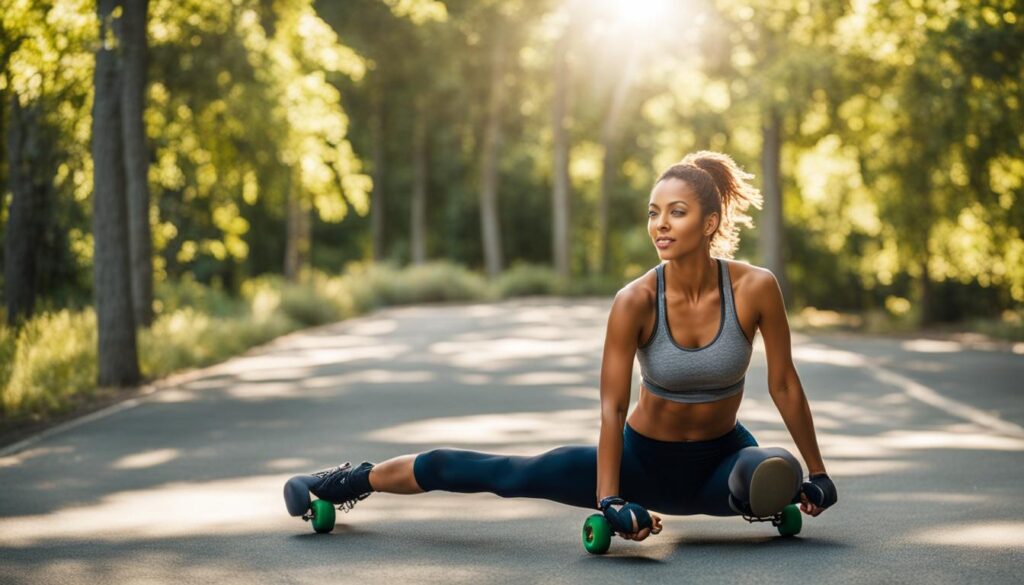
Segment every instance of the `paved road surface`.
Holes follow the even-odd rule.
[[[280,487],[290,475],[347,460],[376,460],[443,446],[532,455],[562,444],[595,444],[598,436],[598,367],[608,302],[535,299],[494,304],[400,308],[289,336],[219,366],[179,378],[171,387],[0,458],[0,582],[7,583],[538,583],[693,582],[710,583],[1017,583],[1024,544],[1024,400],[1024,356],[1006,350],[976,351],[951,342],[874,339],[850,336],[794,336],[794,357],[813,409],[826,464],[840,487],[840,504],[816,519],[807,518],[799,538],[780,539],[770,526],[729,518],[665,516],[665,532],[642,543],[614,540],[611,554],[597,558],[582,551],[578,530],[589,512],[539,500],[507,500],[488,494],[373,495],[344,516],[333,535],[319,536],[284,512]],[[740,418],[763,444],[794,448],[766,391],[763,349],[757,344]]]

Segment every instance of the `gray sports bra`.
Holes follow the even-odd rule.
[[[714,340],[704,347],[689,349],[677,345],[671,335],[666,311],[664,264],[657,266],[657,289],[656,322],[650,338],[637,349],[637,355],[644,387],[652,394],[675,402],[686,403],[714,402],[743,392],[746,371],[752,354],[752,345],[747,339],[738,322],[729,272],[721,259],[717,259],[721,305],[719,332]]]

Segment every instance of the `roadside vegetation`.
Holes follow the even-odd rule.
[[[152,325],[139,331],[139,357],[144,379],[153,381],[178,371],[215,364],[284,334],[300,329],[348,319],[383,307],[417,303],[487,301],[533,295],[610,295],[616,284],[592,279],[564,287],[549,267],[525,264],[515,265],[490,284],[482,275],[447,261],[400,269],[388,264],[350,264],[342,275],[333,276],[317,271],[307,272],[297,285],[275,275],[257,277],[243,282],[240,295],[230,295],[217,286],[204,285],[188,278],[175,283],[163,282],[156,288],[156,317]],[[110,397],[113,390],[97,388],[96,317],[91,308],[40,313],[17,330],[0,325],[0,412],[8,423],[45,420],[81,407],[97,397]],[[899,301],[889,301],[886,309],[858,314],[805,308],[790,315],[793,328],[809,330],[841,330],[883,334],[917,331],[913,315]],[[1024,341],[1024,325],[1021,313],[1006,311],[1001,319],[979,319],[948,325],[946,330],[971,331],[1006,340]]]

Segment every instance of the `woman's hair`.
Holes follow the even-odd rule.
[[[739,243],[739,225],[753,227],[752,218],[744,212],[752,205],[761,210],[763,201],[760,191],[749,182],[755,176],[744,171],[726,154],[709,151],[698,151],[690,154],[664,171],[658,180],[677,179],[685,182],[695,191],[704,217],[718,211],[720,219],[718,228],[710,239],[710,255],[731,259]]]

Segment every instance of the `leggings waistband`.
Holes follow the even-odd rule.
[[[752,441],[756,444],[749,432],[739,421],[730,431],[723,435],[712,439],[692,441],[664,441],[651,438],[641,434],[626,423],[624,429],[624,441],[632,445],[651,450],[684,454],[692,454],[738,448],[738,445],[747,444]]]

